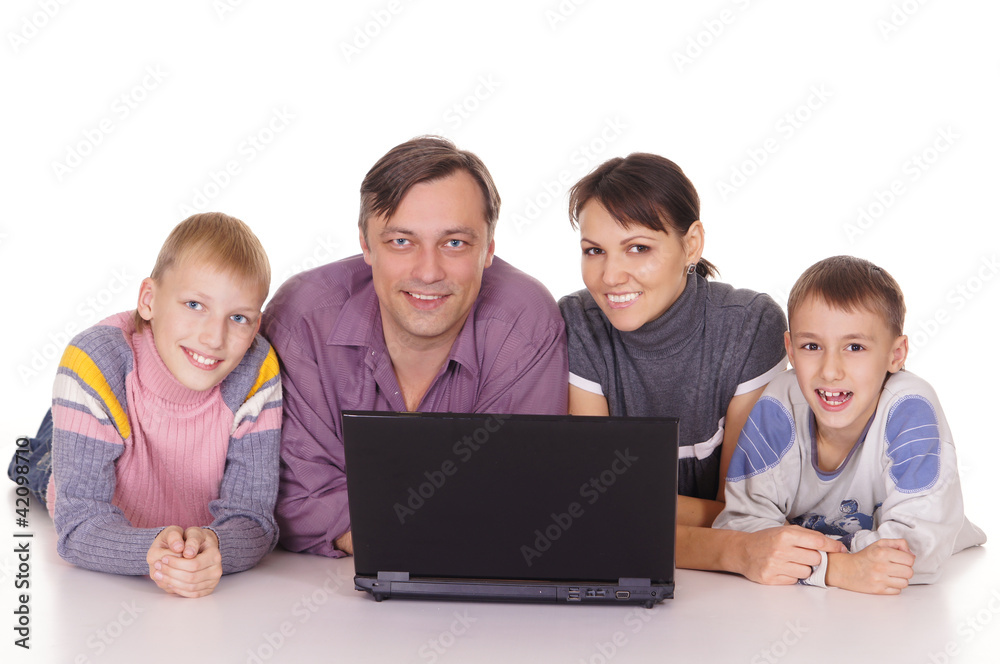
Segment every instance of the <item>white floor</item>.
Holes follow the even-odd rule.
[[[74,568],[56,557],[51,523],[45,515],[31,515],[30,576],[30,652],[13,647],[10,628],[3,643],[4,661],[110,663],[198,661],[258,664],[262,662],[584,662],[591,664],[642,662],[844,662],[929,663],[994,661],[1000,644],[1000,566],[995,548],[975,548],[952,557],[939,584],[910,587],[897,597],[877,597],[801,586],[765,587],[732,575],[679,570],[675,598],[649,610],[640,607],[430,602],[390,599],[379,603],[353,588],[353,562],[276,551],[251,571],[224,578],[213,595],[192,601],[167,595],[145,577],[119,577]],[[3,584],[5,599],[11,594],[9,578]],[[16,568],[3,571],[10,578]]]

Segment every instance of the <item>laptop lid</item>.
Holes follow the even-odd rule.
[[[390,580],[398,595],[495,599],[560,599],[600,588],[602,597],[639,600],[617,586],[657,587],[641,599],[672,597],[674,564],[678,431],[677,418],[636,418],[424,413],[346,412],[343,417],[348,492],[358,587],[387,597]],[[561,592],[539,592],[539,584],[562,587]],[[502,591],[484,586],[500,583]]]

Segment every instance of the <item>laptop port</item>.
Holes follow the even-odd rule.
[[[629,599],[630,595],[630,591],[622,590],[618,590],[615,594],[616,599]]]

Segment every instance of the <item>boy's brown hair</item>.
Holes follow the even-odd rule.
[[[171,232],[162,246],[150,276],[155,281],[161,279],[167,270],[183,259],[189,259],[210,264],[222,271],[229,272],[239,279],[248,287],[258,287],[265,299],[270,287],[271,274],[268,258],[259,240],[243,221],[220,212],[208,212],[193,215],[178,224]],[[136,329],[142,329],[148,323],[135,312]]]
[[[905,306],[903,294],[898,284],[888,272],[864,259],[842,255],[821,260],[810,267],[799,277],[788,296],[788,316],[790,322],[795,311],[808,297],[817,296],[824,300],[828,305],[852,312],[862,308],[882,317],[894,337],[901,336],[905,315]]]

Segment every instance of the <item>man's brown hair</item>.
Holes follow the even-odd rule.
[[[368,220],[373,217],[389,218],[395,213],[407,192],[416,184],[444,178],[460,170],[468,173],[477,183],[482,191],[484,202],[484,215],[487,225],[487,238],[492,239],[499,212],[501,201],[492,177],[483,162],[473,153],[459,149],[449,140],[434,136],[423,136],[410,140],[391,149],[368,171],[361,185],[361,201],[359,219],[359,226],[367,242]]]

